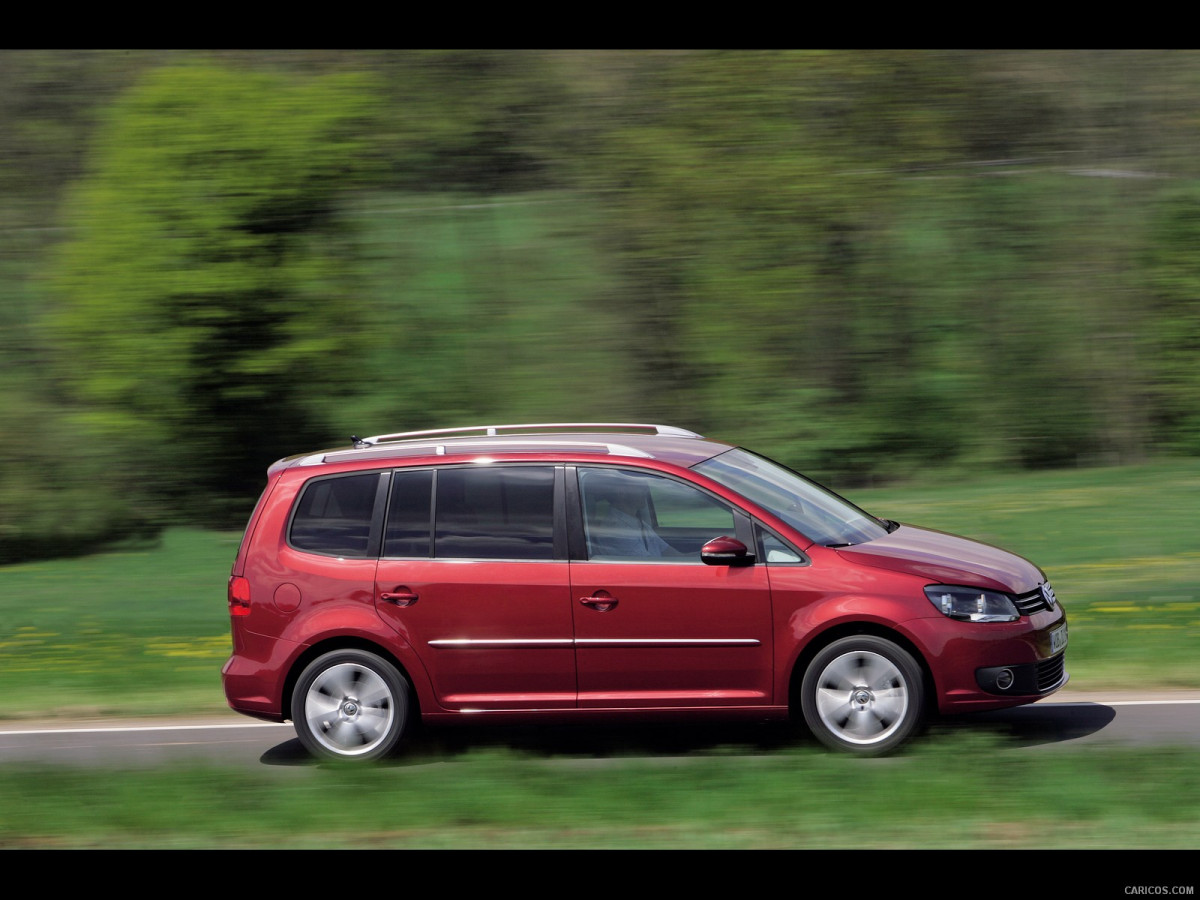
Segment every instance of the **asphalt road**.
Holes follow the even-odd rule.
[[[317,765],[303,751],[290,724],[262,723],[232,713],[201,719],[112,720],[0,723],[0,764],[22,762],[91,766],[139,767],[190,761],[237,766],[312,769]],[[1200,748],[1200,691],[1126,694],[1085,694],[1064,692],[1033,705],[939,721],[935,730],[991,730],[1009,736],[1012,753],[1037,752],[1062,747],[1100,746],[1107,744],[1157,744]],[[504,745],[544,758],[594,756],[599,759],[618,753],[676,757],[713,747],[733,745],[765,751],[800,739],[788,729],[775,726],[707,724],[659,726],[583,726],[500,728],[460,727],[422,730],[410,740],[392,765],[423,765],[451,761],[458,752],[485,745]]]

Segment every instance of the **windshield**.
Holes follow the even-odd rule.
[[[831,547],[846,546],[873,540],[888,533],[890,523],[885,524],[827,489],[768,459],[740,448],[736,448],[696,465],[695,470],[731,489],[770,512],[816,543]]]

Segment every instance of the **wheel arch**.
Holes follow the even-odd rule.
[[[301,675],[310,663],[317,658],[332,651],[352,649],[368,652],[380,657],[394,666],[407,684],[409,691],[409,701],[413,707],[411,718],[414,724],[420,721],[421,715],[420,693],[414,680],[407,667],[396,655],[380,644],[362,637],[350,635],[344,635],[325,639],[308,647],[296,657],[289,670],[283,687],[282,700],[282,709],[286,715],[290,714],[294,692]]]
[[[803,647],[794,661],[788,681],[787,707],[793,720],[800,717],[801,686],[806,672],[813,659],[826,647],[843,638],[855,636],[871,636],[890,641],[908,653],[920,668],[922,679],[922,691],[926,711],[938,709],[936,686],[932,671],[924,654],[916,644],[902,633],[879,623],[867,621],[852,621],[835,625],[815,636]]]

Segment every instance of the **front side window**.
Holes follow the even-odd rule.
[[[546,466],[481,466],[443,469],[437,473],[435,509],[435,553],[436,558],[547,560],[554,559],[554,468]]]
[[[370,533],[375,501],[380,479],[379,472],[318,479],[306,485],[294,512],[289,534],[291,545],[297,549],[320,554],[349,557],[364,557],[368,555]]]
[[[647,473],[604,468],[580,468],[579,478],[588,556],[592,560],[659,560],[700,562],[700,551],[704,544],[716,537],[735,534],[735,522],[731,508],[700,489],[665,477]]]

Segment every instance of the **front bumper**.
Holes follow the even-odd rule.
[[[1058,608],[1037,612],[1012,623],[966,623],[944,618],[924,618],[906,623],[919,644],[929,666],[936,692],[939,712],[947,714],[1009,707],[1033,702],[1060,689],[1069,679],[1065,664],[1065,614]]]
[[[993,666],[976,669],[976,682],[984,692],[1001,696],[1018,696],[1033,695],[1039,697],[1058,690],[1068,682],[1069,676],[1065,669],[1065,650],[1052,657],[1038,662],[1008,666]]]

